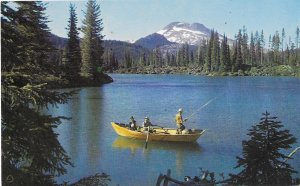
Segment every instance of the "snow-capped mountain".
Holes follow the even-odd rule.
[[[201,41],[201,40],[205,39],[205,40],[209,39],[211,30],[206,27],[202,24],[198,23],[192,23],[192,24],[180,22],[172,22],[164,28],[155,33],[157,33],[163,35],[168,41],[173,42],[179,43],[184,44],[182,43],[187,43],[191,45],[199,45]]]

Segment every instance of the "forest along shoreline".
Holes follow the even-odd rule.
[[[141,67],[121,68],[114,70],[106,71],[110,73],[131,74],[187,74],[192,75],[215,76],[283,76],[300,77],[300,67],[292,67],[288,65],[278,65],[280,66],[266,67],[249,67],[245,66],[245,70],[240,70],[236,72],[209,72],[205,71],[202,67],[191,66],[193,67],[183,66],[171,66],[157,67],[151,66]]]
[[[113,79],[108,75],[104,73],[97,75],[99,76],[95,79],[96,80],[85,77],[81,77],[79,78],[75,81],[71,81],[65,78],[58,77],[50,75],[43,77],[44,76],[38,77],[44,80],[43,82],[47,83],[47,88],[50,89],[70,88],[90,87],[98,87],[104,84],[112,83],[113,81]]]

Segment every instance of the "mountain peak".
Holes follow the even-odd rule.
[[[210,29],[209,29],[202,24],[198,23],[194,23],[190,24],[185,22],[172,22],[169,24],[161,30],[156,33],[163,35],[167,40],[168,40],[172,42],[181,43],[187,43],[193,45],[198,45],[202,39],[208,39],[210,36]]]

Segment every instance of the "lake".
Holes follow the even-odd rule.
[[[114,82],[100,87],[86,88],[79,89],[78,93],[71,98],[68,104],[60,105],[56,108],[50,108],[49,114],[72,117],[72,120],[64,121],[56,131],[59,135],[59,140],[72,159],[75,167],[68,167],[68,174],[56,178],[58,182],[66,181],[73,182],[85,176],[103,172],[109,174],[112,179],[111,185],[155,185],[159,173],[166,173],[168,169],[172,170],[171,176],[181,180],[187,175],[195,176],[200,174],[200,168],[213,171],[217,174],[237,173],[236,166],[236,156],[241,156],[242,148],[242,140],[248,139],[246,134],[252,125],[259,122],[263,112],[267,111],[278,118],[293,135],[298,138],[298,143],[292,147],[300,146],[300,79],[287,77],[213,77],[182,75],[133,75],[111,74]],[[197,143],[183,144],[149,142],[145,151],[143,141],[126,139],[122,137],[118,137],[111,127],[110,121],[128,122],[131,115],[135,117],[140,126],[145,116],[149,117],[153,124],[157,124],[167,127],[176,127],[174,118],[179,107],[184,109],[183,116],[187,117],[211,99],[215,99],[188,120],[186,127],[208,129],[206,133],[198,139]],[[300,172],[300,152],[289,162],[296,170]],[[296,176],[300,176],[299,172]]]

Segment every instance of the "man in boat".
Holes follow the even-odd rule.
[[[133,116],[130,117],[129,128],[132,130],[137,130],[137,127],[136,122]]]
[[[178,111],[178,113],[176,115],[175,119],[177,126],[178,130],[177,128],[178,133],[180,133],[185,129],[185,125],[184,127],[183,122],[187,121],[187,119],[184,119],[183,121],[182,116],[183,110],[181,107]]]
[[[147,127],[152,126],[152,122],[151,124],[149,117],[145,117],[143,124],[143,127]]]

